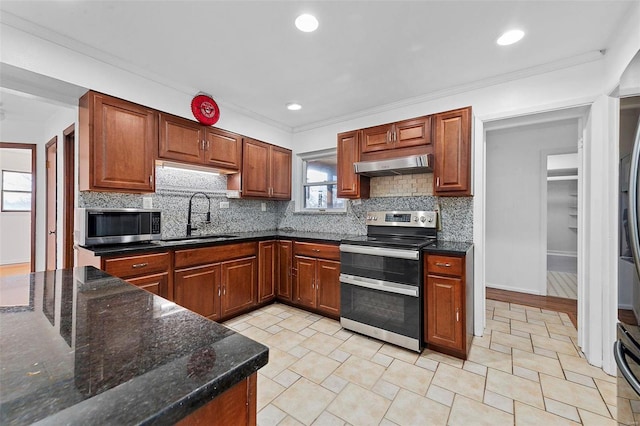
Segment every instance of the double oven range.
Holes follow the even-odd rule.
[[[423,263],[422,248],[435,244],[437,239],[436,220],[436,212],[422,211],[386,211],[368,213],[366,219],[368,235],[342,240],[340,248],[341,272],[340,276],[341,288],[341,324],[344,328],[407,348],[418,352],[422,349]]]

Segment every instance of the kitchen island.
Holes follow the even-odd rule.
[[[174,424],[181,421],[201,421],[205,424],[223,424],[225,419],[233,419],[234,424],[256,424],[256,371],[268,362],[268,348],[192,312],[92,267],[34,273],[29,275],[0,278],[0,369],[0,424],[131,424]]]

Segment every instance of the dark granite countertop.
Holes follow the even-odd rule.
[[[0,278],[0,369],[0,425],[41,423],[46,424],[172,424],[254,373],[268,362],[268,348],[221,325],[191,312],[177,305],[91,267],[44,272],[21,276]]]
[[[469,250],[473,248],[473,243],[469,242],[464,242],[444,241],[438,240],[435,246],[434,245],[423,248],[423,251],[428,253],[448,255],[457,256],[463,256],[467,254]]]
[[[234,233],[230,236],[218,237],[214,235],[194,237],[182,239],[169,239],[162,241],[156,241],[149,243],[139,243],[93,247],[85,247],[89,250],[94,252],[96,256],[114,256],[126,254],[138,254],[165,251],[169,249],[176,249],[193,248],[216,245],[245,242],[266,240],[275,238],[284,239],[292,239],[298,241],[316,242],[325,243],[338,243],[343,239],[349,238],[355,236],[351,234],[325,233],[292,231],[273,230],[269,231],[250,232],[240,233]]]

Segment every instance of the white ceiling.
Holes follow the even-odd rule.
[[[21,26],[53,41],[191,94],[201,91],[211,94],[224,108],[236,108],[295,131],[398,104],[513,77],[514,73],[533,73],[596,59],[600,50],[606,49],[615,30],[635,1],[236,1],[23,1],[1,0],[2,21],[21,22]],[[315,33],[301,33],[293,25],[295,17],[303,11],[317,16],[321,26]],[[527,33],[519,44],[501,48],[494,42],[503,31],[518,27]],[[303,110],[291,112],[284,105],[292,101],[302,103]]]

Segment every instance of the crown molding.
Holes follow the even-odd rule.
[[[512,81],[543,74],[591,62],[601,60],[606,52],[602,51],[592,51],[568,58],[507,73],[436,91],[399,101],[381,105],[373,108],[363,110],[347,115],[326,120],[315,122],[307,125],[299,126],[293,128],[293,134],[348,121],[413,105],[426,102],[505,83]]]
[[[191,97],[202,89],[182,84],[131,63],[121,58],[54,31],[19,17],[8,12],[3,11],[0,17],[0,23],[11,27],[38,38],[110,66],[117,68],[125,72],[145,79],[169,88]],[[264,116],[253,111],[222,99],[216,98],[216,101],[221,108],[227,109],[252,119],[292,134],[292,127]]]

